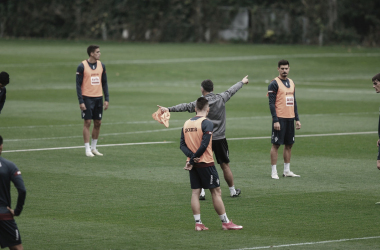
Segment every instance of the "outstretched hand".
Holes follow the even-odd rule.
[[[169,111],[169,109],[165,107],[158,105],[156,106],[160,108],[162,113],[167,112],[165,111]]]
[[[242,81],[244,84],[248,84],[249,81],[248,76],[249,75],[245,76],[242,80]]]

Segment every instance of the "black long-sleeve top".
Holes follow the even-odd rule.
[[[0,88],[0,114],[4,106],[6,98],[6,88],[4,87],[2,88]]]
[[[26,197],[26,189],[22,178],[21,173],[14,163],[1,157],[0,158],[0,216],[0,220],[6,218],[10,215],[10,213],[7,208],[8,207],[12,208],[11,203],[11,192],[10,188],[11,188],[10,184],[12,181],[18,192],[18,197],[16,207],[14,210],[15,217],[16,216],[20,215],[24,205]]]

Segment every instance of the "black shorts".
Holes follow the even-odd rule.
[[[226,138],[218,140],[212,140],[212,150],[213,150],[218,164],[226,163],[230,163],[229,156],[228,144]]]
[[[377,160],[380,160],[380,145],[378,148],[378,153]]]
[[[84,103],[86,107],[86,110],[82,111],[81,110],[82,115],[82,119],[89,120],[100,120],[102,119],[103,107],[103,97],[89,97],[83,96]]]
[[[201,168],[193,167],[189,172],[190,179],[191,189],[199,189],[201,188],[206,189],[210,189],[219,187],[220,185],[219,177],[216,169],[214,165],[209,167],[205,167]]]
[[[272,131],[271,142],[272,144],[283,145],[283,144],[288,145],[292,145],[295,141],[295,133],[294,118],[279,118],[280,128],[280,130],[274,130],[274,122],[272,122]]]
[[[18,245],[22,243],[21,241],[21,237],[18,229],[15,220],[0,220],[0,244],[1,248],[10,247]]]

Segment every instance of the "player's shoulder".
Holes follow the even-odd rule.
[[[83,61],[81,62],[80,63],[77,68],[77,71],[79,71],[83,72],[84,70],[84,66]]]
[[[17,166],[13,162],[2,157],[0,157],[0,167],[6,167],[12,169],[17,169]]]
[[[207,118],[206,118],[202,121],[202,125],[209,126],[209,125],[213,126],[213,125],[212,121]]]
[[[277,79],[272,79],[269,85],[268,84],[268,89],[278,88],[278,84],[276,80]]]

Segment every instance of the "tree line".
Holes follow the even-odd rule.
[[[376,13],[380,7],[380,1],[376,0],[355,1],[351,0],[284,0],[280,1],[272,0],[210,0],[0,0],[0,38],[10,37],[15,38],[25,37],[38,38],[71,39],[94,39],[163,42],[218,42],[222,40],[219,34],[221,30],[230,28],[232,20],[240,12],[247,16],[248,22],[246,29],[247,39],[238,42],[261,43],[296,44],[333,44],[340,43],[376,46],[380,40],[380,16]]]

